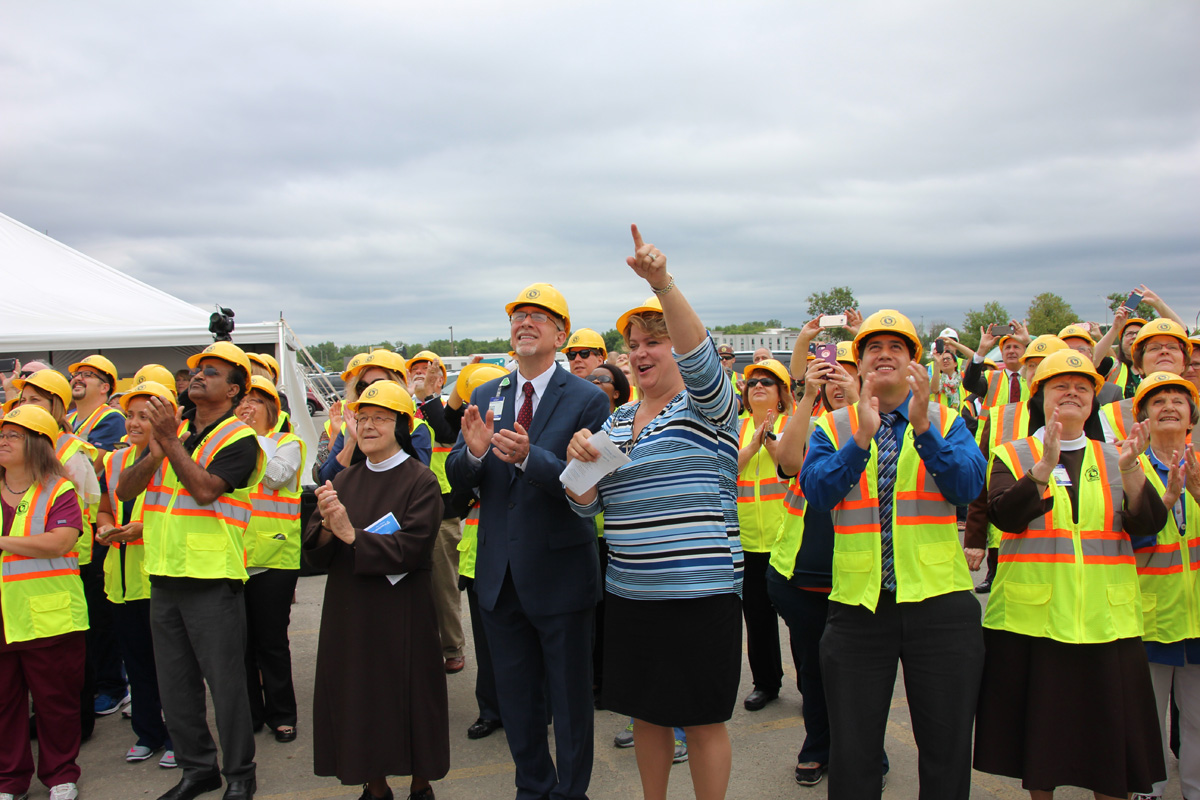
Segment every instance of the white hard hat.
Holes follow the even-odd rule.
[[[949,327],[946,327],[939,333],[937,338],[952,338],[957,341],[959,337],[958,333],[953,329]]]

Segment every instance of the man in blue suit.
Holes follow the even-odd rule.
[[[559,478],[570,438],[580,429],[598,430],[609,414],[609,398],[593,384],[555,366],[555,353],[564,345],[571,325],[566,300],[552,285],[541,283],[529,286],[507,307],[518,370],[475,389],[457,442],[447,460],[446,473],[453,486],[478,488],[481,514],[474,585],[492,655],[501,717],[515,764],[517,800],[585,800],[593,762],[592,632],[594,608],[601,592],[594,525],[571,510]],[[555,728],[556,761],[550,758],[547,730],[547,694]]]

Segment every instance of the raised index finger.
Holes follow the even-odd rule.
[[[631,224],[631,230],[635,246],[635,250],[642,248],[644,243],[636,224]]]

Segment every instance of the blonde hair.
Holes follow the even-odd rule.
[[[671,338],[663,314],[656,312],[641,312],[630,316],[625,329],[622,333],[626,346],[629,347],[630,335],[634,324],[641,330],[649,336],[655,338]]]
[[[46,400],[50,406],[48,411],[62,430],[67,432],[71,429],[66,419],[66,410],[62,400],[58,395],[44,390],[37,386],[27,383],[26,385],[40,396]]]

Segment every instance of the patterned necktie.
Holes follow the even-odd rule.
[[[881,535],[881,547],[882,587],[889,591],[895,591],[896,587],[893,552],[892,529],[892,515],[898,446],[893,426],[897,417],[897,412],[881,413],[881,425],[874,438],[877,446],[877,488],[879,504]]]
[[[533,414],[533,401],[534,389],[530,381],[526,381],[523,385],[524,401],[518,413],[516,421],[528,432],[531,425]]]
[[[1016,403],[1021,401],[1021,384],[1019,375],[1015,373],[1009,373],[1009,403]]]

